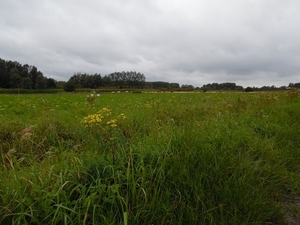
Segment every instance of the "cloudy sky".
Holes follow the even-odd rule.
[[[0,0],[0,58],[36,66],[46,77],[58,80],[67,80],[75,73],[79,72],[92,74],[97,73],[103,75],[118,71],[135,71],[143,73],[148,81],[159,81],[176,82],[182,84],[190,84],[200,87],[204,84],[211,83],[234,82],[239,85],[245,86],[257,86],[270,85],[281,86],[300,81],[300,0],[292,0],[175,0],[169,1],[161,0],[25,0]]]

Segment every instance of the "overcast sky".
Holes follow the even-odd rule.
[[[58,80],[68,80],[73,74],[78,72],[91,74],[98,73],[104,75],[117,71],[135,71],[143,73],[148,81],[163,81],[194,85],[195,87],[210,83],[234,82],[245,87],[250,86],[281,86],[300,81],[300,0],[174,0],[170,1],[162,0],[26,0],[0,0],[0,58],[36,66],[46,77]]]

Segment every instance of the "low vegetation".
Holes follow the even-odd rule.
[[[292,198],[300,193],[299,165],[300,155],[300,98],[298,89],[289,92],[271,93],[121,93],[90,94],[74,93],[20,95],[0,95],[0,224],[179,224],[283,224],[285,220],[299,216],[299,209],[290,203]]]

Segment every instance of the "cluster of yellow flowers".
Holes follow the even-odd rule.
[[[125,118],[126,120],[126,117],[122,112],[118,117],[118,119],[124,120]]]
[[[107,108],[104,108],[98,112],[98,114],[102,114],[107,117],[111,115],[112,114],[111,110]]]
[[[95,123],[95,124],[100,123],[101,123],[101,122],[104,117],[100,114],[97,113],[97,114],[88,115],[87,117],[84,117],[84,119],[83,123],[87,126],[90,124]]]
[[[85,117],[84,118],[83,122],[86,127],[96,126],[100,126],[102,127],[106,125],[107,125],[113,128],[116,127],[117,127],[117,121],[120,120],[124,120],[126,117],[123,113],[116,117],[118,118],[114,119],[116,118],[109,118],[113,115],[112,114],[111,110],[107,108],[103,108],[95,114],[89,115]]]
[[[113,119],[109,121],[108,120],[107,125],[110,125],[112,127],[116,127],[117,125],[117,120],[115,119]]]

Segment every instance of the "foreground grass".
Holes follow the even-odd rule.
[[[248,94],[244,93],[201,93],[179,94],[104,94],[95,100],[93,107],[86,100],[86,95],[78,94],[28,95],[0,95],[0,117],[1,163],[0,176],[0,224],[262,224],[283,223],[285,195],[300,194],[299,165],[300,100],[297,94],[275,93]],[[83,123],[85,116],[102,114],[102,122]],[[109,109],[110,113],[105,114],[103,108]],[[31,130],[23,130],[32,125]]]

